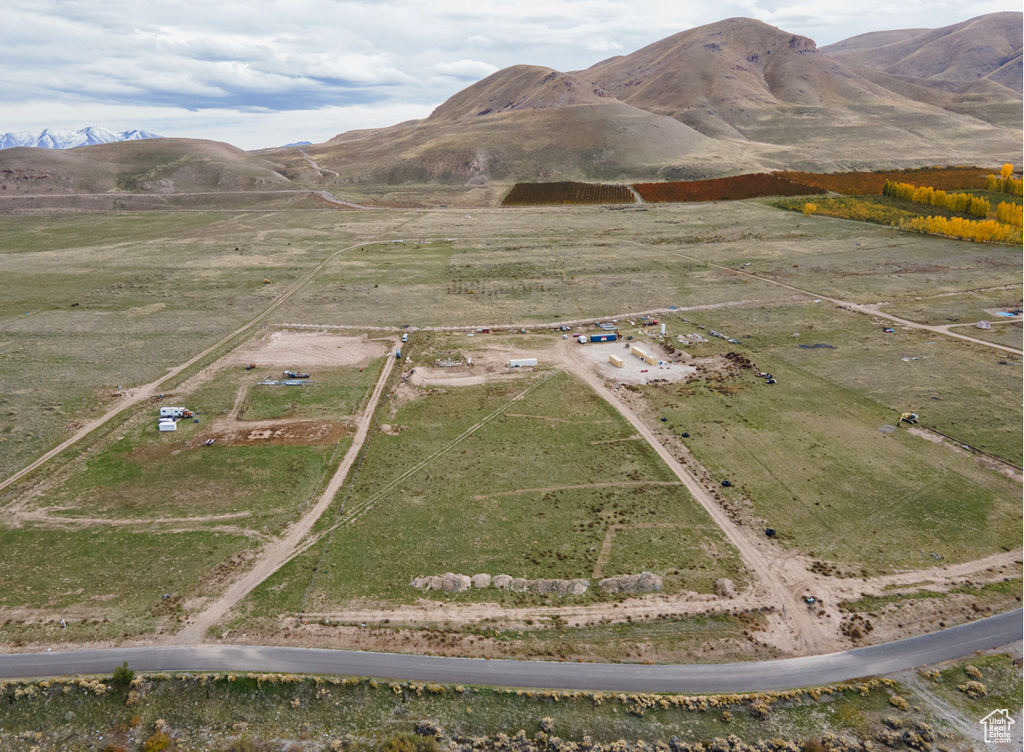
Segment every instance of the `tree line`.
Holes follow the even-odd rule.
[[[882,195],[934,206],[956,212],[969,214],[981,218],[987,218],[991,209],[990,202],[986,199],[965,193],[949,193],[929,187],[916,187],[910,184],[886,180],[883,190]]]

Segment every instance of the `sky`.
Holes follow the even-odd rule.
[[[517,0],[513,2],[450,0],[246,0],[103,0],[2,0],[0,14],[0,132],[102,126],[117,131],[139,128],[163,135],[225,141],[247,150],[303,141],[320,142],[347,130],[385,126],[426,116],[452,94],[502,68],[519,63],[548,66],[563,71],[583,69],[614,55],[626,54],[672,34],[734,16],[750,17],[813,39],[821,46],[873,30],[944,27],[982,14],[1020,9],[1005,0],[940,1],[892,0],[724,0],[696,3],[673,0]]]

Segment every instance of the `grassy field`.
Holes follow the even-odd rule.
[[[242,527],[274,535],[284,523],[295,519],[308,504],[326,475],[334,468],[351,440],[347,436],[338,443],[303,446],[275,446],[229,445],[222,441],[206,447],[198,440],[210,433],[212,420],[230,411],[241,384],[257,380],[238,367],[220,371],[192,393],[170,395],[165,402],[139,407],[121,434],[98,446],[78,470],[60,484],[36,497],[33,507],[54,508],[59,516],[133,520],[234,515]],[[383,362],[379,360],[362,372],[356,368],[324,370],[324,384],[287,393],[296,404],[295,414],[278,417],[315,417],[341,421],[362,403]],[[177,432],[158,433],[155,418],[159,405],[169,401],[186,405],[197,413],[198,424],[188,419],[180,421]],[[260,409],[271,413],[272,402],[256,402]]]
[[[599,752],[635,747],[653,748],[669,742],[699,746],[702,742],[737,749],[726,737],[752,745],[762,742],[818,745],[825,735],[875,743],[885,730],[923,732],[947,745],[969,743],[951,720],[932,708],[937,698],[964,719],[974,721],[994,707],[1005,707],[1015,714],[1021,705],[1020,672],[1008,655],[995,654],[947,664],[894,681],[887,679],[789,692],[723,696],[689,696],[511,690],[332,677],[202,674],[138,676],[130,706],[125,706],[127,691],[114,687],[108,675],[101,693],[95,684],[63,682],[0,685],[6,733],[0,739],[0,750],[13,752],[29,741],[41,752],[93,750],[106,743],[136,749],[160,727],[180,750],[234,750],[244,734],[249,745],[274,744],[277,750],[291,744],[316,752],[340,748],[363,752],[377,749],[394,733],[411,733],[419,721],[429,720],[440,728],[442,746],[467,738],[500,752],[521,748],[524,744],[589,745]],[[979,673],[990,696],[974,702],[957,688]],[[908,710],[896,710],[890,697],[906,698]]]
[[[25,643],[42,642],[55,644],[88,640],[114,640],[176,629],[185,599],[219,587],[212,575],[218,564],[249,549],[252,543],[245,535],[221,532],[154,530],[141,531],[99,526],[81,530],[57,530],[25,527],[17,529],[0,529],[0,545],[5,553],[0,559],[0,613],[5,618],[0,628],[0,643],[5,649]]]
[[[1019,304],[1020,250],[903,234],[888,228],[782,211],[751,201],[714,204],[572,208],[266,212],[235,210],[175,213],[0,216],[0,274],[12,282],[0,305],[0,477],[6,477],[110,404],[114,389],[151,381],[260,313],[320,260],[355,243],[371,243],[340,255],[266,322],[361,326],[480,326],[586,318],[671,306],[703,309],[680,314],[739,339],[742,351],[780,379],[775,388],[753,380],[650,391],[653,406],[671,412],[672,427],[694,427],[692,448],[714,472],[729,475],[760,515],[803,551],[873,571],[932,563],[931,551],[956,560],[1020,545],[1019,487],[951,449],[906,434],[877,432],[905,409],[920,413],[923,424],[1021,465],[1021,373],[1014,357],[924,331],[882,332],[883,323],[767,282],[864,303],[885,303],[883,310],[927,322],[972,321],[990,307]],[[678,487],[642,442],[589,443],[626,437],[629,427],[581,385],[557,375],[453,447],[455,438],[535,382],[424,390],[414,400],[391,397],[379,422],[399,426],[396,436],[374,431],[353,481],[339,497],[357,517],[294,562],[253,596],[253,613],[269,619],[302,609],[329,610],[368,596],[403,602],[422,596],[407,585],[415,575],[488,572],[527,577],[592,577],[604,546],[603,576],[649,568],[666,576],[666,589],[708,591],[718,575],[743,582],[745,574],[707,518]],[[3,501],[50,509],[72,527],[91,516],[132,522],[105,535],[130,537],[158,517],[237,515],[178,535],[270,536],[299,514],[346,446],[185,446],[234,405],[240,384],[250,386],[241,406],[244,419],[325,418],[354,411],[378,373],[379,363],[361,373],[321,369],[300,393],[254,389],[244,373],[208,381],[187,399],[202,421],[160,437],[147,405],[36,476],[41,495],[23,500],[28,483],[6,490]],[[421,363],[468,347],[469,338],[414,333],[412,355]],[[458,599],[537,604],[538,596],[472,590]],[[968,334],[1020,346],[1020,327]],[[43,530],[54,548],[87,532]],[[534,347],[541,334],[518,340],[503,334],[488,341]],[[716,340],[694,351],[706,354],[738,348]],[[800,349],[820,341],[838,349]],[[341,519],[330,513],[318,531]]]
[[[359,412],[378,377],[384,361],[378,358],[371,366],[364,369],[352,368],[318,368],[309,386],[287,390],[270,386],[251,385],[239,410],[239,418],[250,421],[272,419],[336,419]]]
[[[1024,350],[1024,324],[1016,323],[993,326],[990,330],[979,330],[975,327],[958,327],[953,331],[969,336],[1002,345],[1012,347],[1018,350]],[[1007,354],[1007,362],[1021,362],[1012,354]]]
[[[923,331],[898,328],[892,333],[883,332],[889,323],[842,310],[830,304],[809,302],[801,305],[766,307],[755,310],[708,311],[686,315],[695,321],[728,334],[742,343],[742,353],[750,354],[761,369],[778,360],[834,385],[840,395],[843,391],[864,397],[886,410],[885,421],[892,424],[904,410],[920,413],[923,424],[1021,465],[1024,449],[1018,428],[1024,420],[1021,409],[1022,390],[1015,366],[1003,364],[1014,359],[1009,355]],[[831,344],[837,349],[807,349],[799,345]],[[698,331],[691,326],[682,325],[681,332]]]
[[[755,514],[784,539],[814,557],[845,563],[855,572],[931,566],[933,551],[950,561],[970,559],[1016,546],[1020,533],[1019,485],[959,454],[901,430],[888,434],[878,430],[898,419],[898,404],[887,408],[877,399],[884,384],[876,383],[876,371],[863,365],[871,359],[849,353],[859,333],[877,340],[882,336],[858,332],[856,318],[846,332],[819,328],[828,315],[814,316],[815,330],[793,339],[795,310],[774,309],[774,321],[731,322],[703,319],[708,325],[744,338],[742,351],[754,359],[758,368],[773,373],[779,383],[770,387],[750,372],[733,380],[692,382],[688,385],[644,387],[644,394],[657,415],[670,418],[665,430],[690,432],[687,445],[714,476],[732,480],[726,494],[751,500]],[[965,432],[952,418],[962,418],[970,391],[959,385],[920,405],[923,423]],[[1014,457],[1019,457],[1019,439],[1012,419],[993,422],[1006,433],[989,433],[985,442]],[[887,378],[912,383],[924,376],[894,356],[886,366],[891,372],[904,365],[908,368]],[[936,344],[924,366],[939,372],[956,364],[944,363],[945,350]],[[1013,403],[1002,406],[994,394],[974,407],[980,425],[986,410],[1013,409]],[[832,344],[836,349],[803,349],[796,342]]]
[[[15,284],[0,305],[0,401],[0,472],[11,472],[107,403],[114,388],[152,379],[263,309],[304,269],[345,244],[382,235],[383,243],[343,254],[274,318],[278,321],[361,324],[468,325],[554,320],[657,307],[713,305],[742,301],[775,302],[792,294],[704,266],[677,253],[731,263],[753,262],[751,270],[794,285],[863,302],[893,301],[1002,284],[1016,272],[1017,257],[1005,249],[896,234],[892,231],[779,212],[757,204],[564,209],[451,211],[336,212],[103,214],[35,219],[12,215],[0,218],[0,271]]]
[[[992,309],[1005,311],[1019,309],[1023,306],[1020,287],[1015,289],[974,291],[917,300],[906,300],[896,305],[886,305],[881,310],[919,323],[931,325],[943,325],[953,323],[972,323],[982,320],[999,322],[1000,318],[992,313]],[[975,330],[971,329],[970,336],[975,336]],[[978,332],[984,336],[984,331]]]
[[[28,217],[0,215],[0,274],[8,282],[0,307],[0,473],[6,477],[45,448],[60,441],[80,421],[95,416],[110,399],[115,388],[148,382],[211,344],[263,310],[305,270],[352,237],[341,228],[321,237],[289,216],[145,213]]]
[[[363,462],[350,488],[344,489],[345,511],[317,579],[307,608],[322,612],[354,598],[379,597],[406,603],[422,594],[408,586],[413,576],[452,573],[474,574],[481,572],[529,578],[591,578],[610,525],[623,526],[614,536],[603,575],[634,573],[647,569],[665,575],[666,590],[712,591],[715,577],[727,576],[743,583],[742,566],[702,511],[643,442],[592,443],[631,437],[630,427],[602,401],[568,376],[542,373],[524,380],[448,389],[433,388],[399,407],[387,421],[402,428],[397,437],[380,432],[371,435]],[[489,589],[461,593],[460,600],[530,600],[533,596]],[[477,423],[490,421],[464,439],[458,438]],[[510,400],[530,389],[528,396],[509,407]]]

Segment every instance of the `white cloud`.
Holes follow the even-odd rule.
[[[460,78],[468,78],[477,79],[485,77],[499,70],[495,65],[477,60],[464,59],[459,61],[449,62],[442,62],[436,63],[433,67],[435,72],[442,75]]]

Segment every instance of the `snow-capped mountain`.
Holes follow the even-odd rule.
[[[58,129],[45,129],[41,131],[25,131],[0,134],[0,149],[16,147],[31,147],[55,149],[67,149],[83,146],[121,141],[161,138],[161,136],[142,130],[135,129],[118,133],[102,127],[90,126],[77,131]]]

